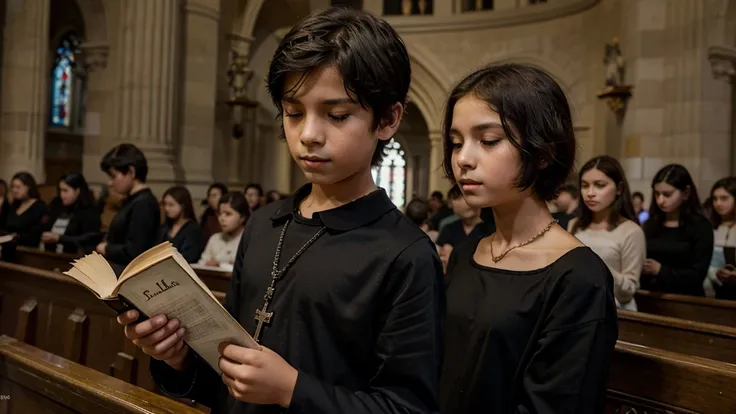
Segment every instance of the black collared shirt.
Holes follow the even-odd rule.
[[[202,362],[195,364],[196,372],[178,373],[162,363],[152,362],[152,375],[167,393],[194,399],[213,408],[213,413],[332,413],[336,414],[385,413],[438,413],[437,385],[442,353],[442,330],[445,308],[442,268],[434,246],[427,236],[395,208],[382,189],[338,208],[314,214],[311,220],[297,214],[299,202],[309,194],[311,187],[307,184],[292,197],[267,205],[256,211],[246,226],[235,264],[226,307],[250,333],[255,331],[254,312],[263,306],[263,296],[270,281],[274,254],[283,225],[291,219],[285,236],[279,269],[324,225],[328,230],[308,248],[276,284],[274,298],[269,310],[274,312],[271,324],[264,328],[260,342],[280,355],[299,371],[291,405],[287,411],[275,406],[258,406],[234,401],[214,371]]]
[[[116,271],[120,271],[139,255],[155,245],[157,238],[157,233],[161,220],[160,205],[150,189],[145,188],[129,196],[123,203],[121,209],[117,212],[109,226],[106,239],[108,243],[105,256],[112,264]]]

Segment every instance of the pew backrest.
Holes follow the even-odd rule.
[[[665,316],[719,325],[736,327],[736,301],[723,300],[711,298],[655,292],[640,290],[635,296],[639,312]]]

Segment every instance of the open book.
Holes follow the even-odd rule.
[[[221,371],[218,366],[219,355],[218,346],[222,341],[249,348],[259,348],[256,342],[240,324],[232,317],[201,280],[180,253],[167,241],[143,253],[132,261],[123,271],[119,279],[105,258],[95,252],[73,262],[72,268],[65,273],[85,286],[119,314],[130,309],[134,309],[147,318],[163,313],[170,319],[176,318],[186,330],[184,341],[214,368],[218,375]]]
[[[11,242],[14,238],[12,234],[7,234],[3,235],[0,235],[0,244]]]

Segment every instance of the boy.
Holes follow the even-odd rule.
[[[116,272],[121,272],[133,259],[153,246],[157,238],[158,229],[161,223],[161,215],[158,201],[149,188],[145,184],[148,170],[147,161],[144,155],[135,145],[123,143],[110,150],[101,160],[100,169],[109,176],[108,185],[115,193],[125,196],[121,209],[117,212],[109,226],[105,242],[98,244],[95,250],[106,257],[108,261],[112,263]]]
[[[164,314],[125,328],[126,335],[152,357],[152,375],[169,394],[195,399],[213,408],[212,413],[438,413],[436,390],[441,353],[444,294],[441,266],[432,242],[392,204],[384,191],[375,187],[370,168],[380,162],[383,148],[399,127],[410,83],[410,65],[407,51],[395,31],[385,22],[358,10],[334,8],[312,15],[294,27],[277,48],[268,75],[268,91],[281,114],[284,133],[291,154],[310,182],[290,197],[259,208],[247,223],[237,257],[225,306],[263,346],[260,351],[224,344],[220,345],[222,378],[200,361],[182,341],[184,331],[175,319],[167,322]],[[138,316],[132,311],[119,317],[121,324],[129,324]]]

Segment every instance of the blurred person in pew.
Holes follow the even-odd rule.
[[[2,231],[13,236],[12,242],[6,243],[3,249],[3,255],[6,259],[13,249],[11,246],[20,246],[38,248],[41,240],[41,236],[48,220],[47,207],[41,200],[36,182],[33,176],[27,172],[19,172],[12,177],[11,184],[11,192],[13,200],[9,207],[9,211]]]
[[[465,241],[471,239],[482,238],[490,235],[493,231],[488,229],[484,224],[481,218],[481,208],[469,206],[458,185],[454,185],[448,192],[449,203],[454,215],[460,218],[444,226],[437,237],[436,243],[439,248],[440,259],[445,267],[453,250],[453,249]]]
[[[61,177],[58,184],[58,192],[61,205],[59,209],[54,209],[48,222],[47,230],[41,236],[41,240],[45,245],[45,250],[59,252],[86,254],[91,253],[102,238],[100,213],[95,204],[95,200],[83,175],[76,172],[70,172]]]
[[[200,228],[196,221],[191,194],[185,187],[179,186],[175,186],[166,190],[161,201],[166,217],[164,222],[160,227],[158,233],[157,243],[161,243],[167,241],[171,242],[181,255],[186,259],[188,263],[197,263],[202,253],[202,233]]]
[[[599,156],[590,160],[581,168],[579,182],[580,194],[583,202],[580,207],[580,215],[570,222],[569,231],[602,258],[613,275],[614,283],[614,294],[617,306],[627,310],[637,311],[634,295],[639,287],[639,280],[646,253],[646,242],[644,233],[635,215],[628,184],[623,168],[615,158],[608,156]]]
[[[641,278],[641,288],[651,291],[699,296],[704,296],[703,284],[707,275],[713,252],[714,234],[711,222],[704,216],[695,185],[687,169],[680,164],[670,164],[659,170],[652,180],[652,203],[650,207],[650,217],[643,226],[646,237],[647,257],[643,266]]]
[[[264,197],[264,192],[261,185],[256,183],[249,183],[245,189],[244,194],[249,206],[251,214],[263,205]]]
[[[736,301],[736,263],[729,263],[723,248],[728,248],[732,250],[736,248],[736,177],[727,177],[719,180],[712,186],[710,201],[710,218],[714,231],[714,242],[713,253],[708,273],[703,285],[706,296]]]
[[[438,235],[438,231],[430,229],[429,220],[429,204],[425,201],[416,197],[406,205],[405,214],[414,224],[421,228],[434,243]]]
[[[276,201],[280,200],[285,197],[279,192],[275,190],[269,190],[266,195],[265,202],[266,204],[270,204]]]
[[[558,220],[558,224],[565,229],[568,229],[570,221],[577,217],[580,213],[579,208],[579,202],[580,192],[578,187],[573,184],[565,184],[560,188],[556,197],[550,202],[558,210],[552,214],[552,217]]]
[[[222,231],[219,223],[218,214],[218,207],[222,196],[228,193],[228,187],[222,183],[214,183],[207,189],[207,199],[202,203],[207,206],[200,219],[199,223],[202,234],[202,246],[206,245],[211,236]]]
[[[634,208],[634,212],[637,218],[639,224],[643,224],[649,217],[649,212],[644,209],[644,195],[640,192],[637,191],[632,194],[632,203]]]
[[[8,186],[5,180],[0,179],[0,232],[3,229],[8,215],[10,211],[10,203],[8,191]]]
[[[447,313],[443,367],[440,380],[440,412],[452,414],[501,413],[603,413],[609,364],[617,338],[617,317],[611,272],[600,257],[557,224],[545,202],[554,198],[573,167],[576,147],[571,111],[563,90],[547,73],[531,65],[501,64],[479,69],[461,81],[451,93],[445,108],[442,136],[444,152],[443,166],[448,177],[459,185],[466,201],[473,208],[492,207],[496,231],[489,237],[468,240],[454,249],[447,267]]]
[[[250,216],[250,206],[243,194],[239,192],[230,192],[222,197],[218,209],[218,217],[220,226],[222,231],[212,236],[209,240],[199,260],[199,264],[210,266],[220,267],[227,271],[231,271],[234,263],[241,237],[247,221]]]
[[[137,256],[154,246],[161,221],[161,213],[158,201],[149,188],[145,184],[148,172],[147,160],[142,152],[134,145],[127,143],[123,143],[111,149],[102,159],[100,164],[101,170],[109,176],[108,185],[112,192],[123,195],[124,200],[120,209],[114,217],[107,231],[106,240],[97,245],[95,249],[98,253],[103,255],[113,265],[113,269],[118,273]]]

